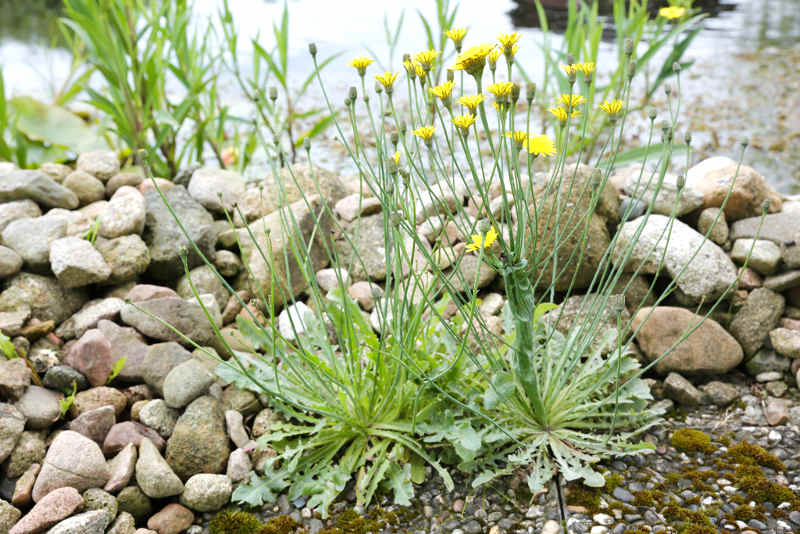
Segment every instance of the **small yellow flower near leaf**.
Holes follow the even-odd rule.
[[[527,138],[527,133],[523,131],[506,132],[505,136],[511,138],[513,141],[521,146],[526,142]]]
[[[365,57],[361,56],[355,58],[349,62],[349,65],[357,69],[360,76],[364,76],[366,69],[375,60]]]
[[[432,94],[438,98],[443,100],[449,97],[452,91],[455,86],[455,82],[451,81],[447,81],[437,86],[431,87],[429,90]]]
[[[488,56],[489,64],[490,64],[490,68],[494,68],[495,67],[497,62],[502,55],[502,51],[498,49],[494,49]]]
[[[585,99],[582,95],[576,94],[562,94],[559,99],[562,104],[567,107],[576,107],[584,103]]]
[[[470,48],[460,54],[457,58],[455,66],[451,67],[450,70],[466,70],[470,75],[476,76],[481,74],[485,65],[486,58],[496,45],[492,44],[482,44]]]
[[[465,132],[475,123],[476,119],[476,115],[472,114],[467,114],[463,115],[454,116],[452,119],[453,124],[457,127],[463,132]]]
[[[417,53],[415,56],[415,60],[426,70],[430,70],[431,67],[434,61],[439,54],[437,50],[432,49]]]
[[[415,72],[417,77],[424,81],[425,78],[425,73],[426,75],[424,68],[418,63],[416,63],[414,67],[415,67]]]
[[[465,247],[465,252],[471,252],[486,248],[492,245],[496,239],[498,234],[494,227],[491,227],[487,232],[485,236],[478,234],[472,234],[471,236],[472,242]]]
[[[477,108],[485,97],[481,94],[476,95],[466,95],[459,98],[459,103],[464,106],[468,108],[472,113],[475,113]]]
[[[498,40],[502,45],[504,50],[511,50],[514,44],[520,39],[520,34],[516,32],[509,34],[502,33],[498,35]]]
[[[659,16],[671,20],[677,19],[683,17],[686,12],[685,8],[677,6],[667,6],[669,7],[664,7],[659,10]]]
[[[579,70],[586,76],[590,75],[594,72],[595,68],[595,62],[584,62],[584,63],[573,65]]]
[[[599,108],[607,113],[612,116],[616,115],[622,110],[623,106],[623,101],[618,99],[614,99],[610,101],[605,100],[602,105],[600,104]]]
[[[504,97],[510,95],[514,85],[513,82],[499,82],[490,85],[486,88],[496,97]]]
[[[376,80],[383,85],[387,92],[391,90],[395,81],[398,77],[398,73],[384,72],[383,74],[375,76]]]
[[[467,28],[456,28],[448,30],[445,35],[452,40],[456,47],[460,46],[460,45],[464,38],[467,32]]]
[[[568,75],[572,75],[577,74],[579,68],[577,64],[562,64],[561,67],[565,72]]]
[[[549,156],[556,153],[556,148],[554,142],[546,135],[538,135],[540,136],[528,137],[528,152],[535,155],[542,155]]]
[[[430,141],[434,134],[435,126],[424,126],[412,131],[414,135],[426,141]]]
[[[567,111],[564,107],[559,106],[555,108],[549,108],[549,112],[555,116],[558,120],[565,123],[569,116],[573,118],[580,116],[580,110],[573,110],[570,116]]]
[[[413,79],[416,74],[415,63],[411,60],[405,60],[404,62],[403,60],[403,65],[408,75]]]

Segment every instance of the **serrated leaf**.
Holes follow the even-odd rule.
[[[411,499],[414,495],[414,491],[411,474],[411,463],[405,463],[403,464],[393,464],[385,484],[393,491],[394,499],[394,503],[401,506],[411,506]]]
[[[514,378],[511,373],[504,371],[498,371],[491,380],[491,385],[484,394],[484,398],[483,405],[485,410],[492,410],[499,404],[503,402],[514,392],[515,386]]]
[[[231,497],[234,502],[244,503],[254,507],[261,506],[266,503],[270,503],[275,501],[280,493],[289,486],[286,474],[282,471],[274,471],[272,468],[272,462],[268,461],[264,477],[258,477],[255,472],[251,472],[249,483],[243,484],[236,488]]]
[[[273,337],[271,332],[265,327],[256,325],[254,321],[238,314],[236,318],[237,328],[255,350],[271,347],[273,343]]]

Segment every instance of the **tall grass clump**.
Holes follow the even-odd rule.
[[[335,216],[318,179],[301,199],[245,226],[235,227],[236,210],[229,215],[248,274],[250,304],[219,276],[244,309],[237,322],[253,351],[234,351],[211,320],[230,359],[220,364],[218,374],[238,387],[266,394],[280,418],[258,442],[270,455],[261,472],[234,492],[234,499],[254,505],[273,500],[283,489],[325,514],[333,500],[351,483],[359,505],[369,505],[379,488],[391,492],[397,504],[407,504],[429,467],[452,489],[451,469],[472,473],[474,487],[515,471],[523,472],[532,493],[564,480],[601,486],[605,481],[595,466],[601,459],[653,450],[641,435],[660,421],[642,374],[659,360],[642,367],[633,354],[631,318],[645,303],[657,305],[673,293],[685,268],[667,281],[652,281],[637,299],[625,299],[639,273],[661,271],[675,221],[683,178],[665,226],[641,259],[639,238],[653,215],[653,201],[662,187],[675,149],[679,93],[671,93],[662,123],[653,114],[643,159],[657,170],[638,179],[652,197],[640,213],[635,202],[622,205],[609,182],[629,112],[638,58],[632,41],[625,43],[617,96],[597,106],[607,119],[600,149],[592,159],[580,149],[571,157],[574,136],[583,135],[595,110],[588,97],[597,82],[594,64],[571,62],[559,66],[568,80],[565,90],[554,98],[515,83],[519,34],[500,34],[499,43],[463,44],[466,32],[448,32],[461,50],[452,64],[442,65],[442,54],[432,49],[406,55],[401,69],[374,74],[366,57],[351,61],[360,86],[350,88],[339,116],[320,74],[318,80],[339,137],[359,175],[360,201],[379,205],[380,217],[362,217],[348,224]],[[348,291],[351,272],[374,281],[374,308],[368,313]],[[501,320],[481,312],[481,289],[491,283],[506,292]],[[280,173],[281,155],[271,160],[280,199],[285,202],[287,187],[300,187],[299,166]],[[706,318],[736,283],[697,306]],[[363,234],[379,235],[381,244],[368,251],[357,246]],[[327,264],[334,266],[335,282],[320,283],[315,273]],[[312,177],[316,173],[311,142],[305,142],[306,166]],[[542,123],[532,119],[537,106],[547,106],[549,119]],[[446,72],[446,81],[436,84],[435,72]],[[682,340],[701,324],[702,318],[684,333]],[[663,149],[649,151],[658,137]],[[308,47],[317,63],[317,46]],[[633,239],[622,239],[624,226]]]

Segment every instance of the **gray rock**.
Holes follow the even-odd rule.
[[[195,171],[192,176],[187,189],[189,193],[193,197],[208,210],[214,213],[221,214],[232,211],[239,202],[245,191],[245,178],[238,173],[217,168],[205,167]]]
[[[297,302],[288,306],[282,310],[278,317],[278,326],[281,336],[289,341],[293,341],[306,332],[309,324],[312,324],[315,319],[313,311],[306,305],[302,302]]]
[[[163,396],[163,386],[165,378],[172,369],[178,365],[192,358],[191,354],[177,343],[172,342],[154,344],[150,346],[142,363],[141,370],[144,380],[158,395]]]
[[[9,400],[16,401],[22,397],[31,382],[31,370],[22,358],[14,358],[10,360],[0,360],[0,395]]]
[[[382,207],[379,199],[374,197],[363,197],[359,193],[354,193],[343,198],[336,203],[334,209],[335,213],[343,220],[350,222],[361,216],[371,215],[380,212]]]
[[[113,495],[99,488],[90,488],[83,493],[84,510],[88,511],[95,510],[103,510],[107,512],[111,519],[117,518],[118,506],[116,500]]]
[[[24,218],[15,220],[8,224],[2,233],[2,240],[4,244],[16,252],[30,269],[43,272],[49,265],[50,245],[56,240],[65,237],[69,220],[60,216],[43,216],[36,218]]]
[[[25,416],[16,408],[12,404],[0,403],[0,463],[4,462],[12,452],[17,444],[24,430],[25,424]]]
[[[24,218],[36,218],[42,215],[41,209],[33,200],[27,199],[0,203],[0,233],[4,230],[7,225],[14,220]]]
[[[133,234],[111,239],[97,238],[94,246],[111,269],[111,274],[105,283],[109,284],[117,284],[133,280],[146,271],[150,262],[150,253],[146,245],[140,236]]]
[[[497,274],[495,270],[486,262],[481,262],[478,256],[473,254],[466,254],[461,259],[454,267],[445,273],[455,290],[461,292],[472,291],[473,287],[477,281],[477,288],[482,288],[487,286],[496,278]],[[421,261],[414,265],[415,272],[419,272],[420,268],[424,269]]]
[[[748,266],[763,275],[768,275],[774,272],[777,268],[781,260],[782,253],[781,248],[772,241],[764,240],[756,240],[743,238],[735,240],[731,253],[731,258],[742,266],[749,256]]]
[[[223,473],[230,452],[224,417],[220,403],[211,396],[203,396],[192,402],[179,419],[167,443],[166,460],[176,473],[184,480],[198,473]]]
[[[252,463],[247,452],[243,448],[238,448],[231,453],[228,460],[226,473],[229,479],[234,483],[243,481],[249,477],[250,472],[253,468]]]
[[[164,400],[167,406],[178,409],[184,407],[197,398],[207,393],[210,386],[216,379],[199,360],[193,358],[174,367],[167,375],[164,380],[163,386]]]
[[[737,272],[736,267],[722,249],[679,220],[674,220],[671,224],[669,217],[661,215],[652,215],[647,220],[639,219],[625,223],[619,231],[618,242],[612,253],[612,261],[617,265],[623,261],[626,251],[630,248],[632,253],[625,266],[625,271],[632,271],[642,265],[642,273],[653,274],[659,270],[659,263],[663,255],[664,260],[662,268],[675,280],[681,298],[687,302],[695,302],[712,300],[720,296],[736,282]],[[670,238],[668,244],[665,238],[672,223]],[[640,225],[644,225],[639,236],[637,237]]]
[[[215,337],[215,333],[209,324],[203,308],[196,302],[176,297],[163,297],[126,305],[121,312],[121,318],[124,323],[133,327],[146,336],[154,339],[166,341],[182,341],[182,337],[160,321],[166,322],[190,339],[200,345],[211,345]],[[216,325],[221,327],[221,315],[217,305],[207,307]]]
[[[132,442],[118,452],[116,456],[107,462],[110,474],[109,479],[103,489],[108,492],[116,492],[127,486],[132,478],[135,471],[135,466],[138,458],[137,447]]]
[[[111,348],[111,360],[115,363],[125,357],[125,363],[117,378],[119,380],[129,382],[141,382],[143,378],[143,364],[149,348],[142,337],[135,329],[128,327],[121,327],[111,321],[103,319],[98,322],[97,327],[109,341]]]
[[[800,287],[800,270],[793,270],[770,276],[764,279],[763,283],[763,287],[770,289],[774,291],[781,292],[798,287]]]
[[[21,511],[11,504],[0,498],[0,532],[8,532],[17,522],[21,515]]]
[[[143,439],[139,448],[139,458],[136,463],[135,475],[137,483],[146,496],[158,499],[178,495],[184,491],[184,485],[160,454],[157,448],[148,440]]]
[[[62,521],[50,529],[46,534],[104,534],[106,528],[112,520],[106,510],[94,510],[75,515]]]
[[[703,194],[690,187],[685,187],[681,190],[677,187],[678,178],[676,174],[666,173],[662,179],[658,171],[648,168],[642,172],[642,165],[634,165],[627,169],[628,173],[623,190],[626,194],[652,205],[652,212],[657,214],[670,215],[676,209],[675,216],[679,217],[695,210],[703,205]]]
[[[667,396],[680,404],[688,406],[697,406],[703,404],[705,400],[704,394],[678,373],[673,372],[668,375],[664,381],[664,389]]]
[[[739,392],[736,387],[728,383],[719,381],[712,381],[699,387],[699,389],[705,394],[712,404],[720,407],[724,407],[730,404],[740,396]]]
[[[98,150],[94,151],[84,152],[79,155],[76,166],[78,170],[83,171],[92,175],[104,182],[106,182],[120,171],[120,162],[118,157],[114,151],[108,150]]]
[[[132,234],[141,234],[145,226],[146,212],[145,197],[136,189],[129,186],[121,186],[109,201],[101,217],[97,235],[107,238],[114,238]]]
[[[766,288],[759,288],[750,292],[744,304],[734,316],[728,328],[729,332],[741,345],[746,357],[754,355],[768,337],[770,331],[775,328],[783,312],[785,305],[785,297]]]
[[[66,176],[74,170],[69,166],[64,164],[49,162],[44,162],[39,168],[40,171],[46,174],[58,183],[62,183]]]
[[[84,206],[105,198],[105,187],[103,183],[93,176],[80,170],[76,170],[67,175],[62,183],[63,186],[71,190],[78,198],[80,206]]]
[[[215,267],[222,276],[227,277],[233,277],[241,271],[243,267],[241,260],[235,253],[227,250],[217,250],[214,256],[213,262]]]
[[[66,288],[81,287],[95,283],[102,282],[108,279],[112,270],[104,260],[102,255],[95,249],[89,241],[76,237],[66,237],[52,241],[50,248],[50,258],[51,268],[62,286]]]
[[[203,474],[196,474],[189,478],[186,483],[184,492],[181,494],[180,499],[181,504],[197,512],[211,512],[219,510],[229,502],[232,492],[232,485],[230,479],[225,475]]]
[[[134,517],[130,514],[122,511],[112,525],[106,534],[135,534],[136,530]]]
[[[698,217],[697,228],[700,233],[704,235],[708,234],[708,238],[718,245],[722,246],[728,241],[729,233],[729,227],[725,219],[724,213],[719,208],[711,207],[701,211]]]
[[[21,270],[24,260],[16,251],[4,246],[0,246],[0,279],[7,278],[16,274]]]
[[[792,243],[798,230],[797,223],[797,214],[790,212],[781,212],[763,216],[763,225],[761,216],[752,217],[739,220],[732,224],[730,236],[731,240],[736,240],[746,238],[757,238],[761,240],[769,240],[780,245],[788,245]]]
[[[126,512],[131,514],[135,519],[137,523],[142,523],[146,522],[148,517],[152,514],[153,508],[151,501],[142,491],[139,487],[134,485],[123,488],[117,496],[118,508],[120,513]]]
[[[55,334],[63,340],[68,340],[81,337],[88,330],[96,327],[100,320],[111,320],[118,316],[122,308],[125,304],[123,300],[119,298],[112,297],[110,298],[92,300],[86,303],[80,310],[65,321],[56,329]]]
[[[43,206],[50,208],[57,208],[74,209],[78,207],[79,203],[78,197],[69,189],[61,185],[42,172],[34,170],[19,170],[6,174],[0,181],[0,202],[5,202],[30,199]]]
[[[77,432],[102,445],[109,431],[116,423],[116,414],[113,406],[106,405],[83,413],[78,416],[67,425],[67,429]]]
[[[46,445],[44,439],[44,431],[24,431],[20,437],[16,446],[9,457],[7,462],[6,475],[9,478],[14,478],[22,476],[33,464],[40,463],[45,456],[46,452]]]
[[[36,503],[43,497],[55,489],[68,486],[73,487],[81,491],[95,487],[103,487],[109,479],[110,474],[100,447],[93,441],[78,433],[67,430],[58,434],[50,446],[44,459],[40,473],[36,480],[33,490],[33,499]]]
[[[145,404],[139,412],[139,421],[159,433],[162,437],[167,438],[170,436],[175,426],[180,415],[180,411],[170,407],[161,399],[153,399]],[[176,369],[181,367],[179,365]]]
[[[225,413],[226,426],[228,435],[237,447],[244,448],[250,440],[243,423],[243,416],[238,410],[226,410]]]
[[[202,260],[181,230],[156,191],[150,190],[145,194],[146,210],[146,219],[143,239],[150,249],[151,261],[148,271],[153,278],[163,281],[174,281],[184,274],[184,268],[179,253],[182,247],[186,248],[188,265],[190,269],[201,264]],[[213,218],[182,186],[176,186],[166,193],[165,197],[192,239],[205,256],[212,257],[217,236],[213,226]]]
[[[769,332],[769,337],[772,348],[779,354],[794,359],[800,358],[800,331],[782,327],[774,329]]]
[[[777,354],[775,351],[765,348],[757,350],[756,354],[745,363],[745,369],[749,375],[756,376],[762,373],[767,372],[776,371],[784,374],[790,370],[791,362],[788,358]]]
[[[187,299],[192,298],[194,294],[189,281],[189,276],[198,294],[202,294],[206,293],[214,295],[216,302],[222,305],[228,300],[229,292],[210,267],[206,265],[202,265],[193,269],[186,275],[182,276],[177,285],[176,291],[180,297]]]
[[[53,392],[47,389],[36,386],[29,386],[25,392],[16,404],[17,409],[25,416],[27,427],[31,429],[46,429],[60,417],[60,406],[58,396]]]

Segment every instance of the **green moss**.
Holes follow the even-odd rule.
[[[284,515],[272,518],[258,531],[258,534],[303,534],[307,532],[301,523],[288,516]]]
[[[638,525],[627,529],[623,531],[623,534],[650,534],[651,531],[646,527],[642,525]]]
[[[600,504],[601,488],[591,488],[579,483],[572,483],[567,486],[567,490],[566,500],[568,505],[577,506],[581,506],[593,513],[599,510]]]
[[[758,465],[780,471],[785,471],[785,466],[777,457],[767,451],[763,447],[745,442],[730,447],[725,456],[736,464]]]
[[[748,505],[739,505],[734,509],[732,513],[728,514],[728,520],[735,521],[737,520],[746,522],[755,519],[762,521],[766,521],[767,519],[761,506],[752,507]]]
[[[663,491],[657,490],[642,490],[634,493],[634,498],[633,505],[641,507],[652,507],[664,502],[665,495]]]
[[[607,493],[611,493],[624,482],[623,476],[617,473],[613,473],[605,476],[605,484],[603,489]]]
[[[257,517],[251,513],[235,510],[223,510],[216,514],[214,518],[209,523],[209,530],[210,534],[252,534],[259,531],[262,525]]]
[[[675,431],[672,435],[670,439],[671,444],[677,449],[686,453],[693,453],[700,452],[706,454],[713,452],[716,447],[711,443],[711,439],[709,435],[699,430],[688,428],[682,428]]]
[[[714,527],[710,525],[700,525],[693,524],[682,527],[678,532],[678,534],[718,534],[718,530]]]
[[[380,532],[387,526],[396,522],[398,518],[396,514],[386,511],[381,508],[371,509],[364,517],[353,510],[346,510],[336,518],[335,525],[321,530],[318,534],[359,534],[376,533]]]
[[[796,494],[789,488],[773,482],[767,479],[760,467],[753,465],[739,465],[735,470],[734,475],[736,478],[735,482],[739,488],[747,494],[748,498],[758,503],[771,502],[776,505],[785,502],[790,502],[795,508],[800,504],[800,500]]]

